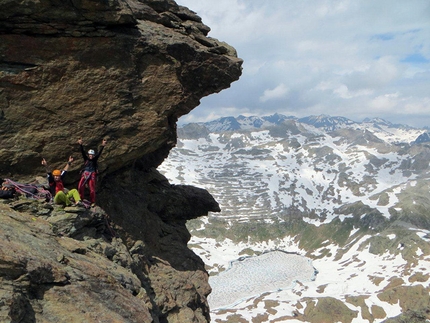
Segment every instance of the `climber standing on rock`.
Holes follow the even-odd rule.
[[[108,140],[104,139],[103,138],[101,146],[97,154],[95,152],[93,149],[88,150],[88,153],[86,153],[83,146],[83,141],[80,137],[78,141],[80,148],[84,161],[84,167],[81,172],[81,177],[80,181],[78,185],[78,189],[81,199],[84,199],[85,191],[85,187],[88,186],[90,193],[90,198],[91,206],[95,206],[96,198],[96,178],[98,171],[98,167],[97,162]]]
[[[76,206],[83,206],[78,190],[74,189],[68,190],[64,187],[63,181],[66,174],[70,166],[74,159],[71,155],[68,161],[62,171],[57,169],[51,172],[47,163],[43,157],[42,161],[42,165],[44,165],[46,169],[49,186],[49,189],[53,197],[54,204],[61,204],[67,207],[73,204]],[[74,203],[71,202],[73,198]]]

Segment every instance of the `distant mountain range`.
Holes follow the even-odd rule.
[[[225,270],[227,265],[220,262],[221,257],[208,251],[241,249],[237,256],[254,253],[267,247],[297,250],[314,260],[317,270],[324,272],[330,266],[338,266],[332,275],[343,275],[341,279],[348,282],[342,292],[329,293],[333,285],[334,278],[323,279],[324,275],[316,276],[320,291],[315,291],[310,284],[291,303],[306,302],[300,297],[329,297],[343,303],[349,297],[372,297],[373,307],[388,308],[382,294],[400,292],[390,289],[389,282],[398,278],[405,290],[410,287],[407,282],[423,268],[430,268],[430,144],[430,136],[426,129],[419,129],[404,125],[395,125],[381,119],[367,119],[362,122],[355,122],[343,117],[333,117],[325,115],[300,118],[277,114],[264,117],[227,117],[205,123],[194,123],[178,128],[178,143],[159,169],[173,184],[189,184],[207,189],[221,205],[221,214],[210,214],[207,219],[191,221],[188,225],[196,246],[193,250],[204,258],[212,274]],[[408,309],[401,297],[411,298],[412,291],[398,296],[399,304],[396,308],[397,313],[408,310],[419,310],[430,307],[430,297],[424,306],[418,301]],[[387,260],[398,256],[401,267],[413,266],[418,270],[397,272]],[[355,264],[369,262],[364,257],[371,257],[375,263],[384,264],[384,269],[365,266],[366,270],[357,270]],[[421,286],[428,295],[430,291],[428,274],[423,272],[427,277]],[[361,315],[372,308],[353,307]],[[384,282],[375,289],[375,277]],[[362,322],[383,322],[373,318]],[[249,313],[249,307],[243,307],[243,313]],[[231,308],[237,314],[242,312],[237,308]],[[302,309],[296,308],[297,313],[303,313]],[[346,318],[336,321],[348,322]]]
[[[367,118],[360,122],[356,122],[344,117],[338,116],[333,117],[328,115],[311,116],[300,118],[293,116],[287,116],[277,113],[272,115],[260,117],[254,116],[247,117],[241,115],[237,117],[223,117],[213,121],[202,123],[187,124],[180,128],[180,133],[190,127],[197,125],[203,126],[210,132],[217,132],[243,130],[256,129],[262,129],[279,125],[288,120],[294,121],[298,123],[310,125],[328,132],[338,130],[343,128],[362,129],[372,129],[377,132],[384,132],[396,134],[396,133],[408,131],[412,134],[419,134],[412,143],[421,143],[430,141],[430,135],[426,128],[418,129],[407,125],[399,124],[394,124],[381,118]],[[400,135],[399,140],[403,139],[410,140],[408,136],[404,137]]]

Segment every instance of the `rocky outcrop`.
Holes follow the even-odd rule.
[[[18,199],[0,201],[0,242],[2,246],[0,253],[0,322],[183,322],[205,322],[210,319],[205,297],[210,291],[207,274],[200,259],[189,251],[185,253],[183,245],[188,235],[175,234],[176,241],[160,238],[160,244],[169,244],[178,255],[166,258],[161,251],[155,255],[147,241],[135,240],[130,248],[121,237],[120,229],[100,207],[88,209],[72,207],[64,208],[47,203],[43,200],[31,199],[22,196]],[[207,203],[215,203],[206,193]],[[183,265],[180,259],[188,260]],[[169,227],[166,223],[165,230]]]
[[[190,236],[185,226],[186,221],[219,209],[218,205],[205,190],[187,186],[173,186],[155,170],[176,143],[176,120],[197,106],[201,98],[226,88],[241,75],[241,61],[232,47],[208,36],[209,29],[195,13],[169,0],[148,0],[68,1],[0,0],[0,177],[28,183],[44,172],[40,164],[43,157],[54,167],[62,167],[70,154],[79,160],[78,138],[83,137],[85,147],[96,149],[102,138],[108,138],[108,143],[99,162],[98,201],[115,234],[108,240],[104,234],[97,234],[97,227],[83,225],[89,230],[77,235],[75,224],[58,231],[58,226],[72,220],[82,224],[88,215],[79,213],[73,216],[24,209],[19,215],[2,207],[0,223],[2,249],[0,260],[0,314],[12,321],[27,322],[205,322],[210,320],[206,297],[210,291],[203,262],[186,245]],[[76,161],[70,168],[68,187],[76,185],[82,163]],[[86,295],[91,302],[79,303],[81,295]],[[58,310],[63,306],[71,309],[69,314]]]

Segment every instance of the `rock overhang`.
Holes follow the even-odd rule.
[[[82,136],[86,145],[96,148],[102,138],[108,138],[111,146],[104,152],[103,172],[111,173],[142,159],[148,168],[158,166],[176,143],[176,120],[197,106],[202,97],[221,91],[240,77],[242,61],[231,46],[207,36],[209,29],[194,12],[171,1],[75,1],[68,3],[24,1],[17,5],[15,1],[1,0],[2,10],[0,14],[0,118],[2,147],[0,151],[0,173],[20,179],[29,178],[40,173],[40,160],[43,156],[51,163],[60,167],[70,154],[78,154],[76,140]],[[77,172],[77,165],[70,170]]]

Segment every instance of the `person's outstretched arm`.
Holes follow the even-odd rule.
[[[42,157],[42,161],[41,163],[44,167],[45,165],[46,172],[49,173],[50,173],[50,169],[48,165],[46,160],[43,158]]]
[[[50,168],[47,163],[45,159],[43,157],[42,160],[41,164],[44,166],[45,166],[46,171],[48,180],[49,183],[53,182],[53,178]]]
[[[81,153],[83,157],[84,161],[86,161],[88,159],[87,154],[86,154],[83,146],[83,142],[82,138],[79,138],[78,141],[78,143],[80,146]]]
[[[75,159],[71,156],[70,156],[68,161],[65,166],[63,170],[66,171],[68,171],[69,167],[73,161]]]
[[[102,153],[102,152],[104,148],[107,143],[107,139],[103,139],[102,142],[101,146],[99,150],[99,151],[95,157],[97,159],[99,158]]]

